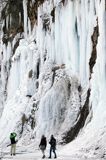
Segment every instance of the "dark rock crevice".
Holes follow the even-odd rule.
[[[70,98],[71,88],[71,83],[69,81],[68,86],[68,100]]]
[[[94,31],[92,37],[91,35],[92,45],[92,50],[91,57],[89,61],[90,74],[90,78],[91,80],[91,75],[93,72],[93,68],[96,62],[97,54],[97,49],[96,49],[98,41],[99,32],[98,19],[97,20],[97,25],[98,26],[94,27]]]
[[[69,131],[66,133],[65,134],[63,138],[63,142],[61,143],[68,143],[72,141],[74,138],[75,140],[75,138],[78,134],[81,129],[81,127],[82,129],[84,125],[87,117],[89,113],[89,101],[90,93],[90,89],[88,89],[87,94],[86,100],[84,106],[83,106],[78,114],[77,118],[76,123],[73,127],[71,127]]]
[[[33,72],[32,68],[29,72],[28,77],[31,78],[32,78]]]
[[[22,127],[21,128],[20,134],[22,135],[24,128],[24,126],[27,122],[28,124],[28,119],[25,114],[23,114],[21,120]]]
[[[39,79],[40,69],[40,59],[37,64],[37,69],[36,78]]]
[[[51,88],[53,86],[55,78],[56,72],[54,69],[52,77],[52,81]]]
[[[19,38],[15,44],[13,50],[13,54],[14,56],[15,52],[19,45],[19,43],[22,38]]]
[[[51,12],[52,20],[53,24],[55,21],[55,7],[54,7]]]

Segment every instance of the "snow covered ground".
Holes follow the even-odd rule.
[[[17,147],[17,152],[16,156],[11,156],[9,152],[9,148],[7,151],[3,152],[2,160],[7,160],[11,159],[16,160],[40,160],[42,159],[42,155],[41,151],[37,149],[33,150],[29,149],[29,148],[27,149],[19,147]],[[60,160],[103,160],[103,159],[105,160],[105,158],[97,156],[99,157],[97,158],[96,156],[96,158],[93,156],[87,155],[87,150],[85,154],[84,151],[73,154],[72,153],[70,149],[70,152],[67,154],[66,155],[67,151],[66,152],[61,149],[59,150],[57,150],[57,157],[58,155],[57,159]],[[47,160],[49,156],[49,149],[47,149],[46,152],[46,156],[45,160]],[[53,154],[52,159],[54,159],[54,155]]]
[[[57,159],[60,160],[104,160],[106,159],[105,155],[106,151],[104,148],[98,148],[98,147],[93,151],[94,150],[84,148],[80,146],[81,144],[76,145],[76,143],[79,143],[76,140],[71,143],[64,146],[57,145],[56,154],[57,152]],[[10,153],[10,146],[5,149],[2,148],[1,151],[1,159],[3,160],[7,160],[11,159],[16,160],[41,160],[42,158],[42,154],[40,150],[34,142],[33,144],[32,144],[28,146],[21,146],[17,144],[16,153],[16,155],[15,156],[11,156]],[[47,148],[45,153],[46,157],[45,160],[48,159],[49,155],[49,145],[47,145]],[[54,156],[52,152],[52,159],[54,159]],[[95,147],[94,145],[93,147]]]

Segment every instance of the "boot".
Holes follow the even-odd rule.
[[[42,159],[46,158],[45,157],[45,155],[43,155]]]

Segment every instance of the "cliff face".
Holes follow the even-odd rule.
[[[4,35],[2,41],[3,39],[3,43],[7,44],[9,40],[10,41],[11,41],[12,43],[13,39],[17,33],[23,32],[23,5],[22,0],[17,1],[17,2],[12,0],[8,0],[6,4],[1,13],[1,17],[4,21],[3,30]]]
[[[86,135],[90,135],[88,130],[96,132],[96,130],[104,126],[105,112],[101,119],[101,123],[98,122],[100,117],[99,113],[104,112],[105,102],[105,96],[106,78],[105,74],[106,58],[105,51],[106,47],[105,38],[105,13],[106,15],[105,7],[105,0],[97,1],[93,0],[87,1],[81,0],[70,1],[66,0],[62,1],[57,0],[53,1],[51,0],[47,1],[41,0],[37,1],[31,0],[18,0],[17,2],[14,0],[9,0],[2,11],[2,19],[3,23],[2,28],[1,57],[0,55],[0,85],[1,91],[0,95],[1,111],[0,127],[2,130],[0,134],[1,138],[1,141],[8,142],[8,136],[4,135],[4,131],[9,132],[15,130],[18,134],[18,136],[24,140],[32,138],[37,138],[43,134],[47,136],[51,134],[56,134],[61,141],[66,143],[72,141],[78,134],[81,129],[86,125],[85,129]],[[94,130],[92,126],[96,126]]]

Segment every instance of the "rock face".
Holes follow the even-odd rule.
[[[62,0],[63,1],[41,0],[36,1],[34,0],[8,0],[1,13],[2,23],[3,21],[2,30],[2,38],[0,52],[0,86],[1,90],[0,97],[0,102],[1,106],[0,110],[1,116],[0,122],[1,134],[0,132],[1,141],[5,138],[4,144],[8,141],[7,135],[3,134],[5,129],[5,133],[15,130],[21,140],[29,143],[30,139],[37,138],[43,134],[50,137],[50,134],[56,134],[62,143],[68,143],[77,137],[79,133],[87,123],[91,121],[92,126],[96,125],[98,113],[101,112],[101,106],[99,102],[103,103],[103,107],[105,103],[104,89],[105,87],[105,70],[106,62],[102,60],[103,56],[105,60],[105,46],[104,33],[105,23],[103,23],[103,16],[105,12],[104,1],[97,0],[97,5],[94,0],[84,2],[79,0],[72,1]],[[101,79],[97,74],[101,74],[102,80],[102,85],[100,85]],[[101,12],[98,11],[98,5],[101,9]],[[95,113],[93,117],[92,116],[93,111]],[[100,124],[102,128],[104,124]],[[98,110],[95,110],[97,105]],[[102,51],[102,57],[100,54]]]
[[[92,75],[93,69],[94,64],[95,66],[97,55],[97,51],[96,47],[97,47],[99,32],[98,23],[97,21],[97,25],[94,29],[94,31],[92,37],[91,36],[92,42],[92,52],[89,64],[90,66],[90,71]]]
[[[14,37],[17,33],[23,32],[23,4],[22,0],[16,1],[12,0],[8,0],[8,1],[2,11],[1,16],[1,17],[4,21],[3,31],[4,33],[3,42],[7,44],[9,42],[7,41],[12,41]]]

